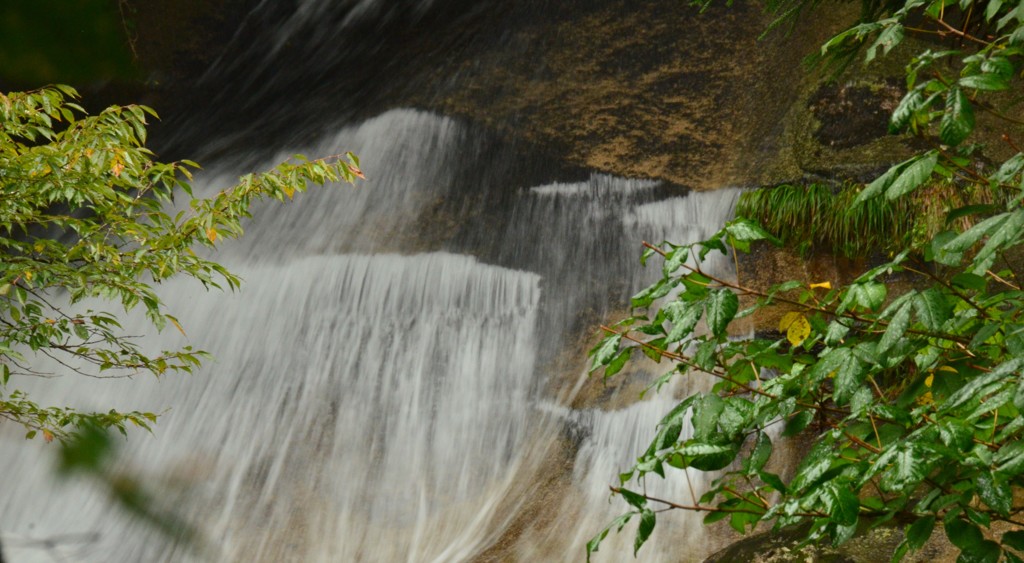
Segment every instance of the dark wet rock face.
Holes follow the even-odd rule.
[[[831,83],[823,85],[813,94],[809,102],[809,109],[820,124],[813,136],[822,145],[837,149],[850,148],[870,142],[888,134],[888,125],[889,117],[905,93],[899,82],[894,79],[887,79],[871,85],[850,83],[844,84]]]

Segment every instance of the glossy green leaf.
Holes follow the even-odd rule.
[[[895,199],[912,191],[929,179],[938,161],[938,153],[934,151],[930,151],[921,157],[916,159],[905,168],[886,190],[886,197],[889,199]]]
[[[906,301],[892,317],[876,348],[876,353],[880,354],[884,354],[895,344],[902,339],[909,325],[912,302]]]
[[[638,509],[642,509],[646,507],[647,503],[647,499],[642,495],[621,487],[618,492],[628,504]]]
[[[703,313],[703,310],[699,302],[694,302],[674,301],[661,309],[666,315],[667,320],[673,324],[666,338],[666,344],[678,342],[692,333]]]
[[[948,93],[946,107],[940,126],[940,137],[943,143],[952,146],[958,145],[966,139],[974,129],[974,115],[972,106],[966,95],[961,89],[955,88]]]
[[[959,85],[964,88],[988,91],[1001,91],[1009,89],[1009,83],[1005,77],[995,74],[975,74],[962,77],[959,81]]]
[[[635,557],[640,549],[648,539],[656,526],[656,516],[654,512],[646,508],[641,511],[638,529],[634,543],[634,555]]]
[[[1016,530],[1008,531],[1003,534],[1001,538],[1003,545],[1010,547],[1019,551],[1024,551],[1024,531]]]
[[[864,282],[850,285],[840,305],[841,311],[851,306],[856,306],[867,309],[872,310],[876,309],[883,304],[887,294],[887,289],[884,283],[877,282]]]
[[[761,472],[765,465],[770,458],[772,453],[772,443],[770,438],[766,432],[758,432],[754,445],[747,462],[747,471],[751,473]]]
[[[913,304],[918,319],[927,330],[933,331],[937,331],[941,330],[944,324],[949,318],[952,313],[952,308],[949,304],[944,293],[933,287],[920,292],[915,296]]]
[[[906,532],[906,540],[910,549],[916,551],[921,549],[932,535],[935,523],[935,517],[932,515],[927,515],[919,519],[907,527]]]
[[[976,480],[978,493],[983,502],[998,513],[1004,516],[1008,516],[1012,507],[1012,491],[1009,484],[991,473],[984,472],[979,474]]]
[[[599,551],[600,544],[607,536],[609,532],[614,528],[619,533],[625,525],[638,512],[632,511],[619,516],[600,532],[591,539],[586,545],[587,561],[590,561],[591,554]]]
[[[781,241],[756,223],[745,218],[739,217],[726,224],[725,231],[732,240],[739,241],[750,241],[767,240],[776,245],[780,245]]]
[[[604,378],[610,378],[619,372],[623,368],[630,358],[632,353],[636,348],[625,348],[615,355],[612,360],[608,362],[607,366],[605,367]]]
[[[727,327],[738,311],[739,301],[735,293],[728,289],[719,289],[711,292],[706,305],[707,321],[710,331],[716,336],[724,334]]]
[[[851,526],[857,524],[860,505],[857,496],[847,486],[831,482],[822,487],[822,498],[826,511],[834,523],[843,526]]]
[[[619,348],[622,338],[621,334],[611,334],[602,339],[598,345],[593,348],[590,352],[592,359],[590,370],[592,372],[606,365],[614,359],[619,352]]]

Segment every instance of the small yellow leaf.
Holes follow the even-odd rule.
[[[206,233],[207,237],[211,242],[215,242],[216,239],[218,234],[216,230],[212,227],[207,229]]]
[[[832,287],[830,281],[824,281],[826,282],[814,283],[810,284],[809,287],[810,289],[821,288],[828,289],[832,289]]]
[[[800,345],[810,334],[810,325],[806,318],[800,312],[788,312],[781,318],[779,326],[779,331],[785,331],[787,335],[787,340],[794,346]]]
[[[45,441],[49,443],[53,441],[54,437],[53,433],[46,429],[42,429],[42,433]]]
[[[934,399],[931,391],[928,391],[917,398],[917,404],[922,405],[934,403]],[[932,388],[934,380],[934,373],[927,375],[924,383],[927,388]],[[944,366],[938,369],[946,368],[951,371],[956,371],[948,366]]]
[[[37,241],[33,246],[34,251],[37,253],[41,253],[44,249],[45,248],[42,242]]]
[[[55,324],[57,322],[53,319],[47,318],[44,322],[51,325]]]
[[[177,329],[182,335],[187,337],[187,335],[180,324],[178,320],[174,317],[170,315],[165,315],[167,319],[171,321],[171,322]]]
[[[24,274],[24,276],[27,281],[31,281],[34,275],[31,271],[25,271]]]
[[[124,168],[124,164],[118,160],[115,160],[112,165],[111,170],[114,176],[119,177]]]
[[[291,200],[295,192],[295,189],[289,186],[285,185],[282,189],[286,195]]]

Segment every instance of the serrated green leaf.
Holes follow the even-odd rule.
[[[632,308],[645,308],[649,306],[656,300],[668,294],[675,285],[668,280],[664,278],[646,288],[635,295],[631,299]]]
[[[713,340],[707,340],[699,345],[693,359],[697,366],[704,371],[710,371],[714,368],[715,362],[715,355],[717,348],[717,343]]]
[[[922,109],[922,106],[926,98],[923,85],[914,88],[905,95],[897,106],[892,112],[889,125],[889,132],[893,134],[898,133],[904,129],[918,111]],[[880,185],[875,192],[878,193],[883,189]]]
[[[868,310],[874,310],[881,306],[884,302],[887,294],[887,289],[884,283],[877,282],[865,282],[850,285],[840,304],[839,308],[840,312],[848,309],[852,304]]]
[[[711,292],[706,304],[707,324],[713,335],[718,336],[724,334],[727,327],[738,311],[739,301],[735,293],[728,289],[719,289]]]
[[[696,441],[706,441],[711,437],[717,434],[718,430],[718,418],[725,407],[725,403],[721,398],[714,394],[709,393],[698,396],[692,403],[692,407],[693,411],[691,419],[691,423],[693,427],[693,435]]]
[[[776,491],[783,493],[783,494],[787,492],[787,488],[786,486],[778,475],[764,471],[758,473],[759,478],[767,485],[771,487]]]
[[[680,436],[683,425],[683,417],[679,416],[672,419],[662,425],[654,441],[648,451],[653,453],[670,447],[674,445]]]
[[[984,237],[1002,226],[1009,220],[1011,213],[1003,213],[986,219],[974,225],[966,231],[943,245],[942,250],[946,252],[957,253],[962,252],[970,248]]]
[[[857,361],[853,356],[853,352],[848,348],[834,348],[825,352],[819,357],[817,362],[811,368],[807,376],[808,382],[813,385],[817,385],[827,377],[835,373],[845,365]]]
[[[880,176],[866,186],[859,193],[851,205],[855,207],[874,197],[888,189],[892,184],[899,173],[906,167],[907,163],[902,163],[888,169],[882,176]]]
[[[993,460],[998,465],[996,469],[998,473],[1005,475],[1011,478],[1019,474],[1024,471],[1024,443],[1015,441],[1003,445],[996,454]]]
[[[863,364],[851,354],[848,360],[842,362],[835,374],[835,382],[834,399],[837,405],[843,406],[847,404],[860,387],[864,379],[865,371]]]
[[[964,272],[954,276],[950,281],[953,285],[963,289],[967,289],[977,291],[985,291],[987,285],[987,281],[984,277],[968,272]]]
[[[883,490],[894,492],[902,492],[911,490],[915,487],[928,475],[934,464],[920,445],[912,442],[899,444],[891,450],[889,455],[880,456],[875,465],[892,465],[883,472],[880,484]]]
[[[602,339],[600,343],[591,350],[590,355],[593,357],[590,369],[591,373],[612,361],[618,353],[622,338],[622,334],[613,334]]]
[[[832,482],[822,486],[822,500],[824,504],[826,513],[830,516],[833,522],[842,526],[851,526],[857,523],[860,505],[857,496],[846,486]]]
[[[656,516],[654,512],[646,508],[641,511],[639,524],[634,543],[634,556],[636,556],[639,550],[649,538],[656,525]]]
[[[1018,153],[1003,162],[998,171],[991,176],[991,180],[998,183],[1009,184],[1015,184],[1014,178],[1024,169],[1024,154]]]
[[[918,319],[927,330],[933,331],[937,331],[941,330],[944,324],[949,318],[952,313],[952,307],[949,305],[945,295],[940,291],[933,287],[925,290],[917,294],[914,298],[914,308]]]
[[[1005,77],[995,74],[975,74],[961,77],[958,84],[964,88],[968,88],[985,91],[1001,91],[1009,89],[1009,83]]]
[[[1024,531],[1015,530],[1006,532],[1002,535],[1001,540],[1003,544],[1019,551],[1024,551]]]
[[[761,519],[758,515],[745,512],[733,512],[730,516],[730,526],[739,533],[742,534],[746,533],[747,526],[754,526]]]
[[[948,146],[956,146],[966,139],[974,129],[975,120],[972,105],[961,89],[955,87],[947,95],[946,107],[940,125],[940,140]]]
[[[600,532],[591,539],[586,545],[587,559],[588,563],[592,553],[599,551],[599,545],[607,536],[614,527],[619,533],[625,525],[635,515],[639,512],[632,511],[619,516]]]
[[[761,471],[769,459],[773,450],[771,440],[767,433],[763,432],[759,432],[756,439],[748,459],[747,468],[748,473],[756,473]]]
[[[1016,244],[1020,239],[1024,225],[1024,211],[1016,209],[1009,214],[1006,221],[993,230],[990,236],[972,262],[972,272],[979,275],[983,274],[991,267],[995,260],[1008,246]]]
[[[834,459],[834,454],[831,441],[821,437],[803,459],[794,477],[790,483],[790,490],[795,491],[812,486],[828,471]]]
[[[623,368],[630,358],[632,353],[637,348],[633,347],[622,349],[607,365],[605,368],[604,377],[606,379],[611,377],[618,373]]]
[[[929,151],[909,164],[892,183],[886,190],[886,197],[891,200],[895,199],[912,191],[929,179],[938,161],[938,153],[935,151]]]
[[[875,41],[868,49],[865,56],[865,63],[870,62],[875,58],[877,49],[881,48],[884,55],[888,55],[892,49],[902,41],[904,37],[904,30],[901,24],[893,21],[879,35]]]
[[[907,527],[905,536],[908,546],[915,551],[920,550],[932,535],[935,523],[935,515],[929,515],[920,518]]]
[[[824,343],[829,346],[838,345],[846,336],[850,330],[849,326],[837,320],[833,320],[829,325],[824,337]]]
[[[909,325],[910,313],[912,306],[912,302],[908,301],[902,305],[892,317],[884,333],[877,346],[876,351],[877,354],[884,354],[903,337]]]
[[[978,475],[975,481],[977,486],[978,495],[985,504],[1003,516],[1008,516],[1012,506],[1012,491],[1009,484],[991,473],[983,472]]]
[[[704,525],[709,525],[727,518],[731,515],[730,512],[724,511],[713,511],[708,514],[703,520]]]
[[[945,413],[979,397],[983,389],[1006,378],[1006,376],[1019,369],[1024,363],[1024,358],[1014,358],[999,365],[990,372],[970,380],[954,394],[950,396],[939,411]]]
[[[628,504],[638,509],[642,509],[646,507],[647,503],[647,500],[644,496],[624,488],[619,488],[618,492]]]
[[[780,240],[756,223],[740,216],[735,219],[725,224],[725,230],[728,236],[734,241],[747,241],[768,240],[777,246],[782,244]]]
[[[734,444],[719,445],[696,443],[689,443],[679,451],[687,458],[687,466],[703,471],[715,471],[725,468],[735,460],[740,448]]]
[[[703,309],[700,302],[693,302],[675,301],[662,308],[667,320],[672,323],[672,327],[666,338],[666,344],[676,343],[692,333],[703,313]]]
[[[985,13],[985,17],[986,21],[991,21],[999,11],[1003,4],[1003,0],[988,0],[986,7]]]
[[[940,437],[944,445],[959,451],[967,451],[972,446],[973,433],[973,429],[963,422],[955,419],[942,423],[939,427]]]
[[[657,363],[660,363],[662,359],[662,352],[665,348],[667,344],[664,338],[660,338],[649,341],[646,346],[640,346],[641,351],[649,358]]]
[[[810,410],[802,410],[788,419],[787,420],[782,435],[788,437],[794,436],[806,429],[814,419],[814,411]]]

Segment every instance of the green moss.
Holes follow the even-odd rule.
[[[882,198],[874,198],[857,206],[851,205],[862,187],[858,184],[849,184],[836,188],[820,184],[788,184],[756,190],[741,194],[735,214],[755,220],[804,256],[812,249],[824,250],[852,258],[863,257],[879,252],[884,253],[894,248],[916,247],[919,241],[930,240],[937,232],[950,228],[963,229],[970,226],[961,219],[949,225],[946,219],[950,211],[963,206],[992,202],[997,198],[993,193],[963,189],[948,183],[934,183],[919,189],[909,196],[893,201]]]

